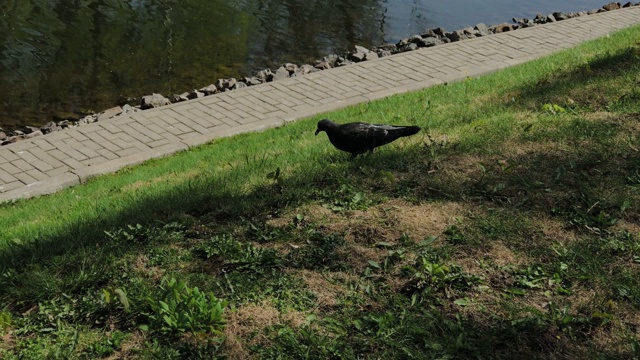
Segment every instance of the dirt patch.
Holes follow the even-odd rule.
[[[321,308],[334,306],[338,304],[338,299],[342,296],[347,293],[348,290],[343,286],[329,280],[322,274],[307,270],[302,270],[298,271],[292,271],[292,273],[302,278],[308,289],[315,294],[318,306]]]
[[[290,311],[286,313],[282,313],[265,301],[259,304],[248,304],[240,307],[235,311],[226,313],[227,323],[224,333],[225,341],[223,345],[225,354],[231,359],[247,359],[251,358],[250,353],[246,346],[250,345],[261,344],[266,346],[270,341],[264,330],[265,328],[280,324],[285,324],[297,328],[305,324],[306,319],[306,315],[302,313],[294,311]]]

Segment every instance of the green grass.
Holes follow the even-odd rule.
[[[355,106],[260,133],[237,136],[102,177],[50,196],[0,205],[0,355],[4,358],[347,358],[385,358],[528,359],[569,358],[611,359],[639,357],[640,277],[640,137],[640,26],[561,53],[486,76]],[[324,135],[313,137],[318,118],[329,117],[339,122],[357,121],[420,125],[424,131],[355,160],[331,147]]]

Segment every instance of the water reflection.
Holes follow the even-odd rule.
[[[559,7],[571,7],[575,10],[598,7],[593,0],[565,1],[560,5],[551,1],[525,2],[455,0],[444,2],[415,0],[159,0],[1,0],[0,8],[0,126],[7,130],[17,124],[42,124],[56,117],[63,118],[108,108],[124,99],[155,92],[168,95],[207,85],[219,78],[246,75],[265,67],[275,68],[284,62],[308,62],[333,52],[342,52],[357,44],[367,46],[396,41],[402,37],[418,33],[426,28],[440,26],[455,29],[481,22],[495,23],[510,19],[520,7],[546,7],[568,11]]]

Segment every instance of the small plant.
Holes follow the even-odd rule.
[[[566,109],[556,104],[553,104],[547,103],[542,106],[542,111],[544,111],[554,115],[556,114],[565,113]]]
[[[205,293],[196,287],[191,288],[187,286],[185,282],[171,278],[162,285],[159,299],[149,298],[148,303],[153,313],[148,317],[151,321],[150,329],[169,334],[175,334],[189,331],[195,334],[204,332],[219,335],[224,327],[226,321],[223,316],[227,303],[216,298],[212,292]]]

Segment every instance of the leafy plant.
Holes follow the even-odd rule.
[[[153,313],[149,317],[151,323],[148,329],[169,334],[175,334],[189,331],[195,334],[204,332],[216,335],[220,335],[226,323],[223,315],[227,303],[216,298],[212,292],[206,293],[195,287],[191,288],[184,282],[171,278],[160,287],[159,299],[152,298],[146,299]]]

